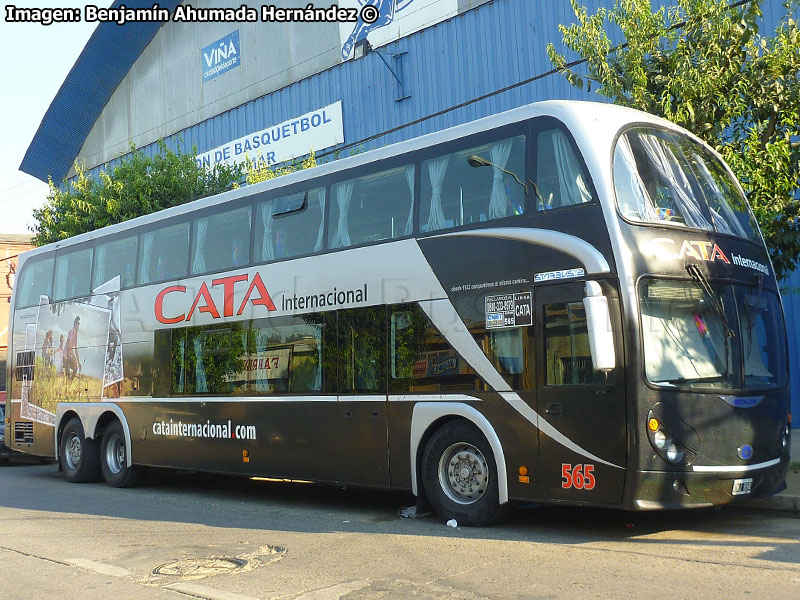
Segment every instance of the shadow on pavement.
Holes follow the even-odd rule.
[[[800,564],[797,518],[793,515],[742,508],[723,508],[652,512],[630,512],[608,509],[553,506],[520,505],[503,524],[484,528],[448,527],[435,515],[414,519],[400,519],[397,510],[415,502],[410,493],[340,487],[331,485],[251,480],[247,478],[166,470],[152,471],[140,488],[114,489],[102,483],[71,485],[57,470],[56,465],[34,466],[15,461],[10,466],[0,466],[0,506],[15,509],[82,514],[135,520],[200,524],[212,527],[313,533],[348,532],[519,541],[573,545],[610,541],[626,541],[646,547],[655,544],[669,544],[678,550],[682,546],[708,547],[715,553],[727,547],[753,547],[756,559]]]

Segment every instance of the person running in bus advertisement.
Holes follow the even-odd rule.
[[[53,330],[48,330],[45,335],[42,346],[42,358],[44,366],[47,367],[52,366],[53,362]]]
[[[54,364],[56,371],[56,375],[62,375],[64,370],[64,336],[63,334],[59,336],[59,345],[54,354]]]
[[[68,333],[64,353],[64,373],[67,379],[67,386],[71,383],[81,370],[80,356],[78,350],[78,333],[80,325],[80,316],[76,316],[73,323],[73,326]]]

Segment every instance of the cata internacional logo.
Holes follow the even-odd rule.
[[[458,0],[339,0],[339,7],[360,9],[366,5],[372,5],[377,11],[377,19],[371,23],[365,22],[361,17],[362,12],[354,26],[352,22],[340,22],[340,35],[342,47],[342,61],[352,58],[354,45],[367,38],[371,45],[377,47],[396,40],[413,32],[435,24],[458,14]]]

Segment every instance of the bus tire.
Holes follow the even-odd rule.
[[[446,424],[434,433],[425,449],[422,466],[422,477],[425,493],[431,505],[440,517],[447,520],[455,519],[459,525],[480,526],[497,522],[507,514],[508,504],[501,506],[499,500],[497,472],[495,458],[490,446],[481,432],[473,425],[463,420],[456,420]]]
[[[65,426],[61,433],[59,451],[59,456],[62,469],[66,477],[70,482],[77,483],[95,482],[100,478],[100,470],[98,446],[96,441],[85,437],[83,426],[79,418],[73,417]]]
[[[100,465],[104,479],[109,486],[122,488],[138,485],[144,476],[144,471],[141,467],[133,466],[129,467],[127,463],[127,450],[125,437],[121,422],[114,420],[106,429],[102,439],[100,454]]]

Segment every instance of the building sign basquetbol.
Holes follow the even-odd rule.
[[[248,159],[254,162],[263,162],[267,165],[274,165],[308,154],[311,150],[318,151],[344,142],[342,112],[342,102],[335,103],[252,133],[229,142],[202,154],[198,154],[196,160],[200,166],[211,167],[218,164],[232,165],[244,162]]]

